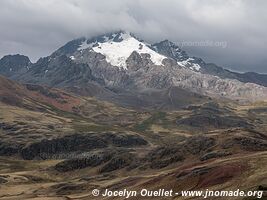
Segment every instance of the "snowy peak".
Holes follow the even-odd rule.
[[[68,42],[63,46],[53,53],[52,56],[66,55],[70,57],[71,56],[77,51],[89,48],[91,48],[95,45],[100,42],[101,43],[109,41],[119,42],[118,41],[122,40],[125,35],[129,35],[133,37],[134,37],[132,34],[125,31],[119,31],[117,32],[109,33],[94,37],[89,38],[83,37],[81,37],[77,39],[72,40]]]
[[[197,72],[201,72],[201,63],[198,63],[197,59],[189,57],[186,52],[182,50],[179,46],[174,43],[167,40],[151,45],[141,40],[136,37],[132,33],[125,31],[118,31],[105,34],[90,38],[83,37],[69,42],[54,53],[54,55],[66,55],[72,60],[76,60],[75,54],[83,52],[85,50],[93,51],[104,55],[107,62],[122,69],[127,69],[127,65],[126,61],[134,51],[140,54],[147,54],[149,58],[154,65],[163,65],[163,60],[166,58],[170,58],[175,60],[177,64],[183,67]]]
[[[179,87],[190,91],[196,93],[213,97],[220,97],[234,99],[244,99],[259,100],[267,98],[267,88],[250,83],[244,83],[237,81],[241,79],[245,82],[253,75],[243,76],[221,69],[207,64],[199,58],[194,57],[190,57],[172,42],[166,40],[154,45],[148,44],[140,40],[129,33],[120,31],[88,39],[83,38],[72,40],[48,57],[39,59],[37,63],[32,64],[27,70],[28,58],[23,58],[24,62],[20,62],[21,56],[6,57],[0,60],[0,73],[10,77],[21,81],[49,85],[55,87],[71,87],[76,86],[80,88],[87,88],[87,84],[100,85],[109,88],[116,88],[124,90],[135,89],[142,91],[149,89],[157,90],[166,89],[172,87]],[[22,63],[22,67],[18,67],[16,72],[13,63]],[[261,80],[266,80],[266,76],[262,76]],[[223,77],[219,76],[222,73]],[[237,79],[238,75],[241,78]]]
[[[188,56],[186,52],[182,50],[179,46],[174,43],[169,41],[170,40],[165,40],[158,43],[153,44],[152,47],[156,51],[161,54],[165,56],[173,59],[177,61],[177,64],[185,68],[187,68],[193,71],[198,72],[201,70],[201,66],[198,59],[191,57]]]
[[[183,67],[189,68],[190,70],[197,71],[197,72],[200,71],[201,67],[197,62],[196,64],[196,60],[193,58],[189,58],[183,61],[177,62],[178,64],[179,65]]]
[[[158,65],[162,65],[162,61],[167,57],[158,53],[151,48],[146,44],[140,41],[132,34],[128,32],[124,31],[119,32],[107,34],[90,39],[86,40],[79,46],[78,51],[82,51],[89,48],[90,49],[105,56],[107,62],[114,66],[116,66],[120,68],[127,69],[126,61],[134,51],[140,54],[148,54],[153,64]],[[74,60],[76,58],[70,57]]]
[[[130,37],[118,42],[111,42],[99,43],[98,46],[94,47],[93,48],[94,51],[102,54],[106,56],[106,58],[107,62],[108,62],[114,66],[123,67],[121,68],[127,69],[127,66],[126,61],[134,51],[140,54],[149,54],[151,61],[156,65],[162,65],[162,62],[166,57],[154,51],[147,46],[143,43],[139,41],[132,37]]]
[[[152,47],[153,48],[159,53],[166,56],[176,60],[177,61],[183,61],[188,59],[189,57],[186,52],[181,50],[181,48],[172,42],[168,41],[170,40],[165,40],[158,43],[153,44]]]
[[[130,37],[134,37],[133,34],[130,33],[125,31],[117,31],[119,32],[114,32],[105,34],[98,36],[92,38],[86,39],[82,42],[78,48],[78,50],[81,50],[94,47],[95,46],[99,44],[97,43],[114,42],[120,42]]]

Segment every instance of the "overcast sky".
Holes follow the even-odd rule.
[[[0,0],[0,57],[7,54],[14,54],[19,53],[29,56],[32,61],[36,61],[39,57],[43,57],[48,55],[68,41],[81,36],[86,36],[90,37],[95,35],[120,29],[132,32],[139,37],[151,43],[165,39],[169,39],[178,44],[182,45],[185,50],[191,55],[200,57],[208,62],[212,62],[230,69],[237,71],[254,71],[267,73],[267,28],[266,24],[267,20],[267,0],[96,0]]]

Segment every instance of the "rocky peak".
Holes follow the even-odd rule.
[[[96,36],[88,38],[87,37],[83,37],[73,40],[69,42],[61,48],[59,49],[63,49],[66,51],[63,53],[67,54],[70,54],[78,50],[81,50],[94,47],[98,45],[98,43],[113,42],[120,42],[124,40],[132,37],[138,39],[132,33],[125,31],[115,31],[117,32],[112,32]]]
[[[28,70],[30,67],[32,63],[31,63],[30,59],[26,56],[18,54],[14,55],[7,55],[3,57],[0,61],[0,74],[4,75],[8,77],[12,76],[15,73],[21,70]]]
[[[63,46],[61,47],[52,54],[51,56],[56,57],[54,56],[63,55],[72,55],[76,50],[77,52],[77,50],[84,41],[86,41],[86,38],[84,37],[80,37],[82,38],[75,39],[68,42]]]
[[[107,62],[113,66],[123,69],[127,70],[127,60],[131,55],[134,51],[139,54],[147,54],[146,58],[149,58],[153,64],[158,65],[163,65],[162,62],[166,57],[153,50],[149,45],[143,42],[136,37],[132,34],[128,32],[123,31],[116,32],[110,33],[84,40],[73,54],[67,55],[73,60],[81,60],[77,52],[89,51],[93,51],[100,54],[104,55]]]
[[[107,42],[108,41],[119,42],[123,41],[123,40],[131,37],[136,38],[133,34],[127,31],[115,31],[117,32],[112,32],[104,34],[102,34],[102,35],[87,39],[87,44],[100,42],[101,43]]]
[[[219,96],[228,97],[234,99],[244,99],[254,97],[257,99],[266,98],[266,89],[254,84],[244,84],[235,80],[224,79],[226,76],[218,76],[218,67],[212,67],[199,58],[194,57],[190,57],[174,43],[167,40],[151,45],[140,40],[128,32],[120,31],[102,35],[88,39],[82,38],[71,41],[51,55],[38,61],[26,74],[20,74],[17,79],[26,82],[50,85],[60,87],[71,87],[76,86],[81,87],[87,87],[89,83],[99,84],[109,88],[120,88],[128,90],[135,88],[142,90],[153,89],[164,89],[175,86],[187,89],[189,91],[210,96]],[[214,69],[211,74],[211,68]]]
[[[153,44],[152,47],[159,53],[166,56],[176,60],[177,61],[183,61],[188,59],[189,57],[186,52],[182,50],[179,46],[172,42],[168,40],[165,40],[158,43]]]

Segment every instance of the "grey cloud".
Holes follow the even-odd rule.
[[[182,47],[189,52],[189,54],[202,57],[209,62],[213,62],[237,71],[255,71],[267,73],[266,61],[267,43],[267,28],[265,24],[267,20],[267,14],[265,10],[267,5],[267,1],[263,0],[252,1],[248,0],[169,0],[99,0],[97,1],[91,0],[1,0],[0,5],[0,55],[19,53],[30,56],[32,60],[36,61],[39,57],[48,55],[53,51],[68,41],[81,36],[91,36],[120,29],[128,30],[134,33],[139,37],[153,43],[160,40],[169,39],[177,43],[185,41],[190,42],[195,42],[208,40],[215,42],[227,42],[227,48],[207,46],[188,46]]]

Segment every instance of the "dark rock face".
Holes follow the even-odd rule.
[[[144,55],[142,55],[138,54],[135,50],[126,61],[127,65],[127,68],[132,71],[137,71],[141,69],[145,71],[148,70],[148,65],[151,64],[151,60]]]
[[[115,157],[114,157],[100,169],[100,173],[104,173],[109,172],[116,170],[121,169],[130,165],[134,159],[134,156],[128,153],[124,153],[126,154],[121,154]]]
[[[59,153],[65,153],[79,151],[89,151],[93,149],[102,148],[108,147],[107,146],[107,142],[100,138],[96,136],[86,136],[75,134],[77,135],[64,136],[66,137],[49,140],[44,140],[38,143],[34,143],[22,149],[21,154],[21,156],[25,159],[30,160],[35,158],[38,157],[46,159],[47,156]]]
[[[116,66],[113,66],[105,60],[105,56],[99,53],[93,52],[95,51],[90,51],[90,49],[84,49],[86,50],[76,52],[74,55],[76,59],[75,60],[76,63],[86,63],[90,68],[92,72],[92,75],[98,79],[103,80],[104,85],[108,87],[121,88],[126,88],[134,84],[133,83],[133,82],[129,75],[128,75],[126,71],[121,69]]]
[[[266,151],[267,149],[267,142],[263,140],[259,139],[244,137],[237,137],[239,138],[235,138],[233,142],[236,144],[240,145],[242,149],[250,151]]]
[[[82,169],[88,167],[94,167],[101,166],[99,172],[104,173],[122,169],[127,167],[127,169],[132,169],[139,168],[142,170],[149,168],[154,169],[160,169],[168,166],[175,163],[184,161],[187,155],[192,154],[198,156],[206,152],[210,149],[216,144],[214,139],[209,137],[201,136],[196,136],[187,139],[184,145],[180,144],[176,146],[161,146],[153,150],[143,157],[138,157],[134,154],[125,149],[123,150],[119,149],[111,151],[110,150],[91,152],[85,155],[77,155],[77,158],[69,159],[62,162],[56,165],[55,169],[60,172],[73,171],[71,170]],[[113,138],[114,136],[110,137],[104,137],[112,144],[118,144]],[[213,157],[219,156],[219,154],[213,155],[208,155],[208,152],[204,159],[209,159]],[[120,143],[120,147],[126,146],[121,141]],[[127,146],[132,146],[132,144],[127,143]]]
[[[87,156],[83,158],[76,158],[68,160],[66,160],[57,164],[55,167],[56,170],[60,172],[64,172],[71,171],[78,169],[82,169],[88,167],[95,167],[104,163],[111,159],[113,154],[110,152],[103,152],[99,153],[92,153],[92,155]]]
[[[98,134],[90,133],[88,134],[76,134],[50,140],[44,140],[37,143],[30,144],[30,145],[25,147],[21,150],[21,154],[22,158],[31,160],[36,158],[47,159],[51,157],[55,158],[64,156],[68,158],[70,153],[77,153],[77,154],[85,152],[90,152],[90,150],[107,148],[108,146],[117,147],[122,147],[126,148],[130,147],[146,145],[149,143],[139,136],[135,135],[129,135],[121,133],[102,133]],[[89,159],[81,161],[86,163],[93,162],[94,157]]]
[[[153,151],[148,155],[148,159],[150,163],[150,168],[155,169],[160,169],[166,167],[171,164],[174,163],[182,161],[185,159],[183,149],[179,147],[159,147]]]
[[[186,108],[193,111],[193,114],[188,117],[179,119],[177,120],[177,124],[180,125],[184,125],[204,130],[208,130],[210,128],[216,128],[218,129],[240,127],[244,128],[248,128],[253,127],[252,125],[248,123],[248,122],[225,108],[221,108],[215,103],[208,103],[203,106],[199,107],[192,107]]]
[[[208,160],[214,158],[218,158],[228,156],[232,154],[228,152],[210,152],[206,154],[201,157],[200,160],[203,161]]]
[[[260,74],[253,72],[241,73],[233,72],[217,65],[212,63],[208,63],[204,62],[201,58],[192,57],[192,61],[189,62],[195,63],[201,66],[200,72],[204,74],[208,74],[217,76],[223,79],[236,79],[242,82],[247,83],[253,83],[265,86],[266,88],[267,84],[267,75],[265,74]],[[181,49],[176,45],[168,40],[164,40],[164,41],[152,45],[153,49],[159,53],[175,60],[179,62],[180,61],[184,61],[190,58],[187,54],[186,52]]]
[[[146,162],[148,164],[150,168],[155,169],[160,169],[168,166],[174,163],[181,162],[185,160],[187,156],[191,154],[194,155],[199,156],[204,153],[211,149],[212,149],[212,147],[216,145],[215,139],[201,135],[197,136],[194,136],[189,138],[185,140],[184,144],[179,144],[175,146],[162,146],[155,149],[150,152],[146,157],[142,163]],[[214,155],[213,155],[209,157],[216,156]]]
[[[249,125],[243,120],[239,118],[232,116],[223,117],[218,115],[210,115],[204,114],[206,115],[200,114],[196,115],[194,115],[184,119],[178,120],[177,123],[179,125],[185,125],[193,127],[201,128],[205,129],[209,127],[216,128],[222,128],[241,127],[248,127]]]
[[[203,63],[205,64],[201,65],[202,69],[201,70],[202,73],[207,74],[214,75],[224,79],[227,78],[232,79],[236,79],[242,82],[247,83],[253,83],[261,85],[267,87],[267,75],[265,74],[261,74],[253,72],[241,73],[233,72],[231,71],[218,66],[212,63]]]
[[[21,148],[21,146],[13,144],[2,142],[0,140],[0,155],[3,156],[11,156],[19,153],[19,152]]]
[[[253,72],[248,72],[246,73],[235,73],[235,76],[236,74],[238,80],[243,82],[248,83],[246,82],[254,83],[265,86],[266,88],[267,86],[267,74],[260,74]]]
[[[234,73],[230,71],[216,65],[212,63],[203,63],[201,66],[201,72],[205,74],[215,75],[221,77],[221,78],[225,78],[236,79],[236,77]]]
[[[9,144],[2,146],[1,144],[0,147],[0,155],[5,156],[11,156],[16,154],[19,153],[20,149],[19,147],[13,147]]]
[[[167,40],[165,40],[163,41],[152,45],[153,49],[159,53],[166,56],[170,58],[172,58],[178,61],[183,61],[189,58],[189,57],[185,51],[181,50],[178,46],[171,42]]]
[[[52,56],[65,55],[73,54],[86,39],[87,38],[82,37],[82,38],[75,39],[67,43],[52,54]]]
[[[60,56],[54,57],[51,56],[44,58],[39,59],[26,74],[21,75],[15,78],[21,81],[27,83],[36,84],[36,83],[53,87],[65,87],[79,85],[85,85],[89,82],[97,81],[101,82],[101,80],[95,78],[92,74],[91,70],[87,64],[80,64],[74,63],[71,59],[64,55]]]
[[[13,75],[22,71],[25,72],[31,66],[31,62],[27,56],[16,54],[18,55],[8,55],[3,57],[0,61],[0,74],[5,75],[3,76],[9,77],[13,76]]]
[[[194,155],[198,154],[207,150],[214,146],[216,143],[215,139],[213,138],[208,137],[200,135],[201,136],[195,136],[188,138],[183,146],[185,149],[187,151]]]

